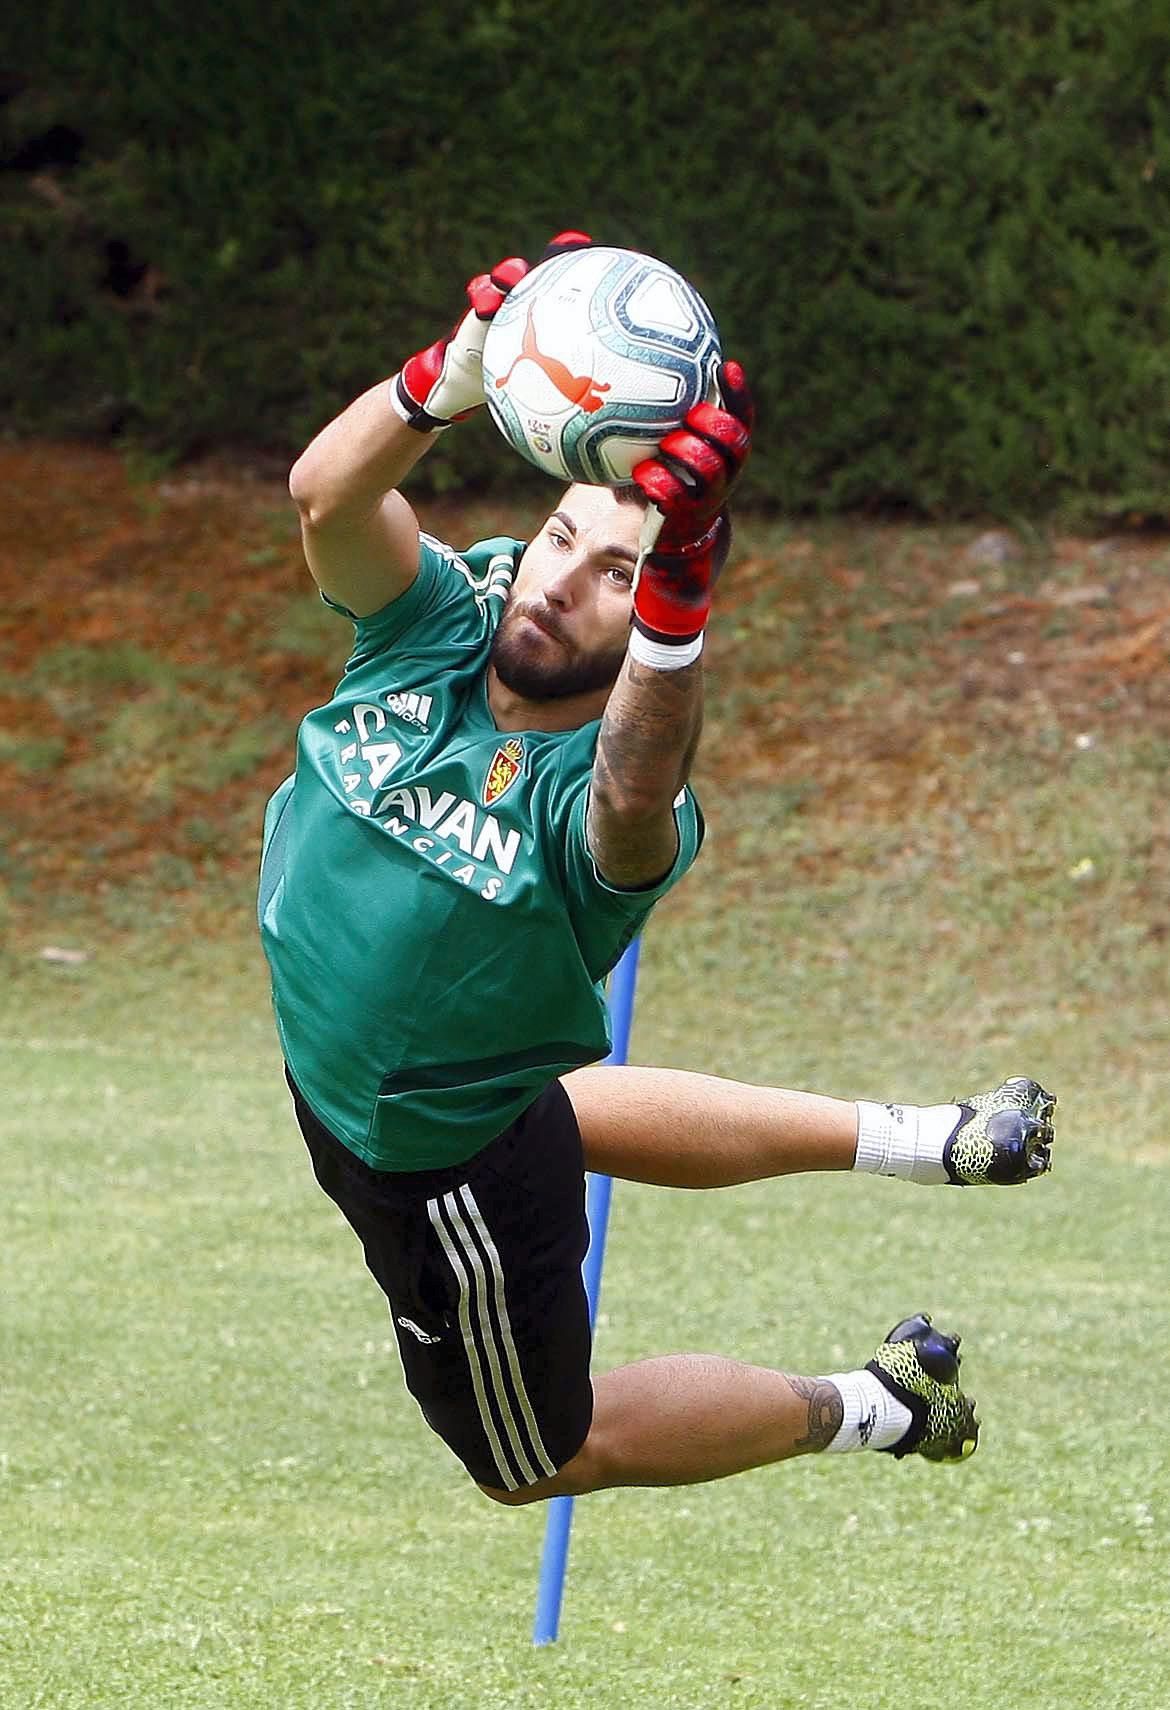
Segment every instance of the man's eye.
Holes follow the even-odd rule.
[[[632,572],[621,566],[609,566],[607,573],[611,579],[623,586],[628,587],[632,585]]]
[[[555,545],[562,546],[566,546],[569,544],[567,536],[560,531],[555,529],[550,531],[550,539]]]

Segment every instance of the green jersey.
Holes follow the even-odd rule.
[[[423,535],[418,576],[406,592],[375,614],[355,621],[355,647],[331,701],[303,719],[294,773],[274,794],[266,811],[258,913],[281,1043],[291,1074],[320,1121],[373,1168],[425,1170],[464,1160],[488,1144],[556,1076],[606,1055],[611,1044],[603,981],[658,899],[688,869],[702,840],[702,817],[689,790],[674,802],[679,851],[670,873],[653,888],[625,892],[605,883],[586,847],[585,809],[599,723],[560,733],[498,731],[487,703],[486,660],[523,545],[511,539],[484,540],[462,555]]]

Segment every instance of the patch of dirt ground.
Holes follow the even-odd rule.
[[[133,881],[179,890],[254,868],[262,800],[288,768],[297,720],[332,684],[347,636],[314,606],[283,479],[206,464],[148,477],[113,450],[54,444],[0,445],[0,878],[12,895],[104,893]],[[908,772],[930,765],[932,753],[969,747],[982,722],[1063,720],[1077,741],[1096,742],[1120,721],[1170,740],[1170,543],[1158,535],[1026,540],[993,531],[744,520],[741,554],[720,590],[708,657],[715,689],[702,766],[716,793],[808,775],[863,793],[872,812],[896,812]],[[426,526],[462,545],[514,514],[505,501],[493,509],[445,504],[426,508]],[[953,685],[924,724],[912,677]],[[889,678],[887,693],[857,693],[856,683]]]

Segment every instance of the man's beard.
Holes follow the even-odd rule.
[[[563,699],[611,688],[625,659],[626,645],[604,652],[584,653],[573,647],[557,625],[556,617],[542,609],[538,621],[532,608],[509,602],[493,640],[488,659],[502,685],[525,699],[535,701]],[[521,620],[527,616],[561,643],[552,650],[538,652],[523,639]]]

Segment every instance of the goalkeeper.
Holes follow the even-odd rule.
[[[483,403],[480,356],[489,319],[527,267],[513,258],[469,284],[469,309],[456,328],[351,404],[313,440],[290,474],[308,565],[326,600],[354,622],[354,648],[333,697],[301,723],[294,774],[274,794],[266,815],[258,913],[293,1104],[319,1183],[351,1224],[390,1307],[407,1383],[425,1417],[488,1495],[507,1505],[614,1486],[694,1483],[810,1452],[867,1449],[946,1460],[970,1453],[978,1437],[973,1404],[958,1386],[958,1341],[916,1314],[901,1322],[858,1369],[810,1377],[699,1354],[661,1356],[592,1377],[583,1279],[585,1169],[664,1186],[708,1188],[809,1170],[857,1169],[929,1184],[1019,1183],[1048,1169],[1053,1100],[1034,1080],[1010,1079],[992,1093],[930,1108],[850,1102],[665,1070],[595,1066],[610,1047],[601,981],[699,851],[703,820],[686,780],[701,732],[703,631],[729,540],[727,501],[750,450],[754,411],[742,369],[730,361],[719,370],[720,403],[699,405],[621,490],[573,485],[528,545],[502,535],[458,552],[421,532],[399,485],[447,428]],[[590,241],[566,232],[549,253]]]

